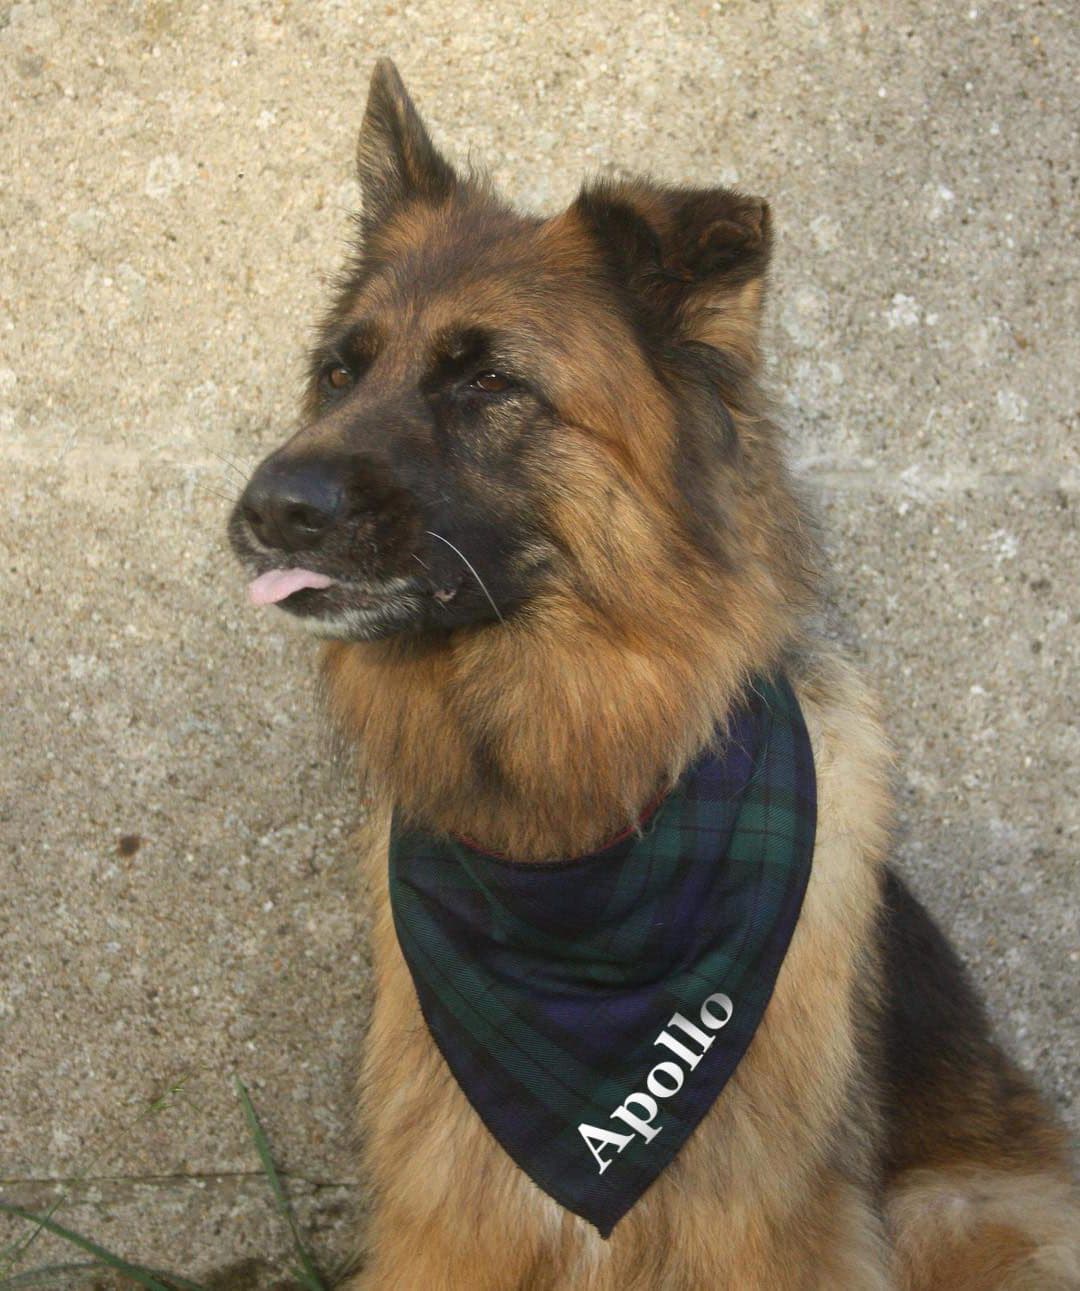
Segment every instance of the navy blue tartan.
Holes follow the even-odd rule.
[[[492,1134],[525,1173],[558,1202],[595,1225],[604,1237],[672,1160],[721,1092],[749,1045],[766,1008],[799,915],[812,861],[816,820],[815,776],[810,743],[798,704],[786,680],[755,680],[738,710],[641,829],[593,854],[564,861],[525,864],[486,854],[460,840],[393,827],[390,852],[390,891],[396,930],[428,1026],[453,1075]],[[697,1025],[703,1001],[719,991],[732,999],[733,1013],[676,1093],[659,1101],[656,1137],[638,1136],[611,1157],[603,1173],[579,1128],[582,1123],[626,1135],[627,1124],[610,1116],[670,1052],[655,1041],[677,1011]],[[692,1051],[702,1047],[671,1029]]]

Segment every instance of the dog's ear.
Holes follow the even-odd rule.
[[[375,64],[357,150],[357,170],[363,196],[363,224],[369,229],[379,224],[404,203],[414,200],[425,200],[436,204],[446,199],[457,182],[453,168],[438,152],[391,59],[381,59]]]
[[[696,190],[663,188],[642,182],[601,183],[581,191],[573,209],[602,247],[613,272],[641,301],[683,337],[737,350],[756,361],[763,289],[772,243],[770,211],[766,201],[727,189]]]

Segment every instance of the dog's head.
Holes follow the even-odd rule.
[[[699,594],[689,571],[773,566],[764,576],[784,580],[768,534],[786,521],[763,497],[775,464],[770,438],[760,432],[753,392],[762,286],[771,242],[766,203],[725,189],[677,190],[639,181],[599,183],[585,189],[567,211],[545,221],[512,213],[480,178],[460,176],[437,151],[391,63],[376,67],[360,138],[358,164],[364,199],[360,243],[314,349],[302,427],[256,469],[229,522],[232,545],[252,575],[252,599],[281,605],[322,636],[355,642],[400,634],[496,629],[536,604],[572,604],[579,612],[631,621],[657,613],[653,589]]]

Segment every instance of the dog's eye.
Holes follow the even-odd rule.
[[[324,385],[334,391],[341,391],[353,384],[353,375],[349,369],[339,363],[328,367],[323,371],[322,378]]]
[[[494,371],[486,371],[478,374],[471,380],[469,385],[486,393],[500,393],[510,388],[512,380],[504,374]]]

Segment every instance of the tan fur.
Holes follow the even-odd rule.
[[[590,259],[581,230],[563,217],[516,237],[554,286],[550,292],[496,294],[483,261],[472,267],[467,295],[456,282],[447,299],[434,290],[394,343],[375,382],[393,380],[395,347],[438,333],[454,317],[469,319],[479,293],[493,325],[524,325],[533,337],[532,361],[551,365],[564,430],[545,458],[547,522],[556,543],[573,553],[572,572],[498,632],[464,633],[432,649],[394,641],[363,647],[330,646],[323,664],[332,709],[340,724],[363,748],[366,767],[403,811],[439,828],[461,832],[523,860],[579,853],[624,826],[658,790],[671,783],[706,740],[752,672],[769,670],[795,636],[798,617],[810,603],[805,568],[813,544],[805,534],[798,549],[801,515],[790,495],[770,427],[759,428],[752,414],[739,415],[743,462],[724,481],[731,533],[730,569],[718,569],[689,543],[676,517],[672,488],[673,411],[627,336],[602,315],[568,270]],[[423,222],[410,210],[406,230],[440,245],[451,217],[439,211]],[[505,774],[498,786],[477,773],[469,759],[480,735]],[[354,310],[374,317],[394,303],[376,279]],[[297,437],[328,434],[324,422]]]
[[[952,1291],[961,1268],[981,1269],[967,1233],[942,1249],[940,1269],[895,1282],[874,1184],[876,1128],[858,1059],[856,994],[876,972],[870,948],[890,812],[887,757],[877,721],[860,684],[836,657],[818,653],[798,680],[819,777],[819,830],[814,867],[803,913],[763,1025],[726,1092],[678,1158],[606,1241],[539,1192],[491,1138],[449,1074],[424,1025],[387,913],[383,849],[372,852],[377,998],[364,1075],[367,1164],[376,1200],[369,1267],[350,1286],[360,1291],[699,1291],[707,1287],[753,1290]],[[730,512],[740,545],[737,572],[709,569],[685,546],[649,478],[647,458],[631,471],[614,429],[567,435],[552,473],[565,483],[551,502],[550,526],[574,547],[579,586],[550,590],[498,631],[461,635],[433,651],[393,642],[327,647],[325,675],[332,710],[363,748],[372,788],[409,816],[522,859],[583,853],[631,821],[642,804],[679,775],[754,668],[766,668],[797,640],[798,582],[778,560],[777,508],[789,506],[769,429],[744,416],[738,425],[757,480],[731,483]],[[472,764],[477,735],[493,749],[503,781],[488,785]],[[1038,1236],[1022,1214],[1015,1229],[1029,1267]],[[591,427],[602,426],[609,404],[583,411]],[[649,587],[650,614],[640,619],[638,587]],[[1019,1291],[1024,1281],[984,1284]]]
[[[737,354],[745,360],[750,369],[756,370],[760,362],[759,336],[763,296],[762,283],[754,279],[731,294],[718,299],[711,295],[693,324],[692,331],[695,338],[720,349],[725,349]]]
[[[374,196],[365,223],[369,261],[342,290],[327,325],[361,324],[378,336],[378,352],[351,399],[326,407],[312,388],[306,424],[285,454],[351,450],[349,436],[372,432],[396,391],[416,392],[430,357],[453,328],[494,328],[514,370],[544,374],[544,437],[521,437],[512,478],[484,468],[486,445],[497,462],[505,420],[491,410],[455,483],[464,497],[483,497],[492,533],[513,525],[524,487],[533,524],[512,558],[515,574],[544,571],[507,621],[327,646],[322,677],[336,726],[361,749],[371,809],[364,876],[371,906],[377,995],[360,1086],[372,1207],[367,1259],[353,1291],[1080,1291],[1080,1251],[1060,1132],[1030,1086],[983,1037],[984,1072],[944,1057],[901,1114],[886,1096],[883,880],[892,809],[888,751],[872,699],[837,652],[815,644],[805,624],[815,603],[814,546],[755,384],[770,228],[766,203],[736,193],[662,189],[643,181],[608,185],[549,221],[515,217],[477,181],[459,184],[435,153],[394,70],[377,70],[360,149],[361,178]],[[393,927],[385,873],[389,810],[432,830],[453,832],[523,862],[584,854],[639,818],[642,806],[675,782],[757,675],[781,669],[793,680],[811,736],[818,784],[818,838],[805,903],[764,1019],[734,1076],[677,1157],[605,1240],[539,1190],[494,1141],[450,1074],[427,1029]],[[657,316],[621,307],[609,255],[628,294],[646,278],[649,309],[666,309],[664,342],[648,341]],[[424,451],[425,418],[398,417],[395,449]],[[399,574],[417,554],[405,541],[381,556],[380,577]],[[695,380],[710,387],[707,428],[694,415]],[[724,361],[692,368],[705,345]]]
[[[899,1291],[933,1291],[947,1287],[955,1291],[1066,1291],[1080,1284],[1080,1212],[1067,1179],[1047,1173],[1029,1174],[979,1167],[967,1169],[910,1171],[892,1190],[887,1213],[895,1242],[897,1277]]]

